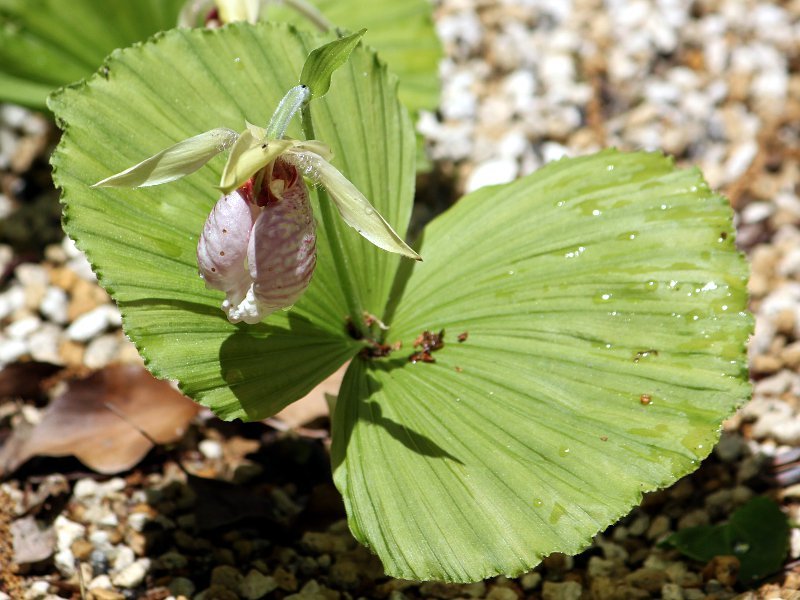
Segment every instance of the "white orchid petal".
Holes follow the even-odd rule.
[[[218,200],[206,221],[198,243],[197,256],[200,275],[205,281],[207,287],[226,292],[226,303],[237,305],[243,300],[252,282],[246,263],[248,244],[254,219],[253,210],[250,205],[239,192],[232,192]]]
[[[131,188],[158,185],[178,179],[197,170],[219,153],[228,148],[237,138],[236,132],[226,128],[217,128],[186,139],[123,171],[94,184],[92,187],[122,187]]]
[[[321,157],[310,153],[304,153],[310,156],[310,161],[314,164],[319,182],[325,187],[345,222],[365,238],[378,247],[387,251],[397,253],[416,260],[422,260],[420,256],[406,244],[361,192],[341,173],[332,165]]]

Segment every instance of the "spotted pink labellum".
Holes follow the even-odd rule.
[[[257,323],[276,310],[289,308],[297,301],[309,285],[316,262],[315,224],[306,185],[294,166],[282,160],[276,160],[267,176],[267,181],[259,193],[254,194],[252,180],[238,189],[220,198],[206,221],[196,250],[200,274],[208,287],[226,292],[222,307],[231,322]]]

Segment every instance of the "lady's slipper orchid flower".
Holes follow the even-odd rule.
[[[330,163],[331,153],[325,145],[315,140],[302,141],[282,138],[288,121],[309,95],[306,88],[299,86],[286,95],[266,130],[250,124],[240,135],[226,129],[215,129],[185,140],[118,174],[98,182],[95,186],[140,187],[166,183],[195,171],[218,153],[230,147],[230,154],[219,185],[225,195],[216,203],[204,226],[197,248],[199,271],[208,287],[226,292],[222,307],[231,322],[257,323],[275,310],[291,307],[308,287],[316,261],[315,224],[304,176],[325,188],[346,223],[379,248],[418,260],[422,260],[399,236],[356,187]]]

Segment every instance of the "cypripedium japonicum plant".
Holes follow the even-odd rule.
[[[417,260],[422,260],[397,234],[360,191],[329,162],[333,156],[327,146],[316,140],[296,140],[283,137],[290,120],[312,97],[310,86],[302,84],[291,89],[283,98],[265,129],[248,123],[240,134],[225,128],[213,129],[182,141],[123,171],[98,182],[93,186],[145,187],[174,181],[197,170],[220,152],[230,150],[219,186],[223,193],[206,220],[197,247],[198,271],[208,287],[225,292],[222,308],[231,322],[257,323],[274,311],[291,307],[308,287],[316,264],[316,227],[305,178],[325,189],[344,221],[377,247]]]

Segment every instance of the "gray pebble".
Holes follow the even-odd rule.
[[[267,576],[254,569],[249,571],[247,575],[242,580],[239,587],[239,594],[246,600],[258,600],[278,588],[276,580],[271,576]]]

